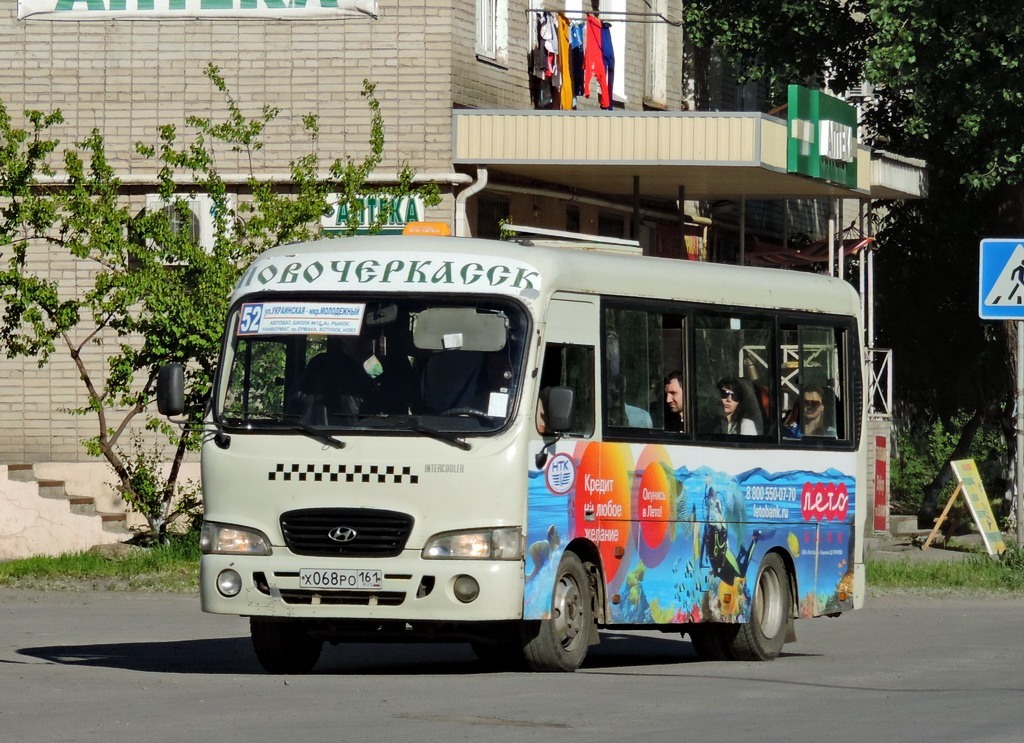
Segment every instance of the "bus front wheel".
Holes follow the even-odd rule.
[[[257,658],[261,665],[269,674],[305,674],[311,671],[319,659],[322,649],[323,641],[310,636],[300,623],[252,616],[250,620],[250,630],[253,647]]]
[[[748,622],[739,626],[733,645],[734,656],[739,660],[750,660],[765,661],[774,659],[780,654],[786,638],[791,604],[788,573],[782,560],[776,553],[766,555],[760,566]]]
[[[553,592],[550,618],[529,626],[530,630],[523,646],[523,654],[530,670],[573,672],[582,664],[587,652],[594,623],[594,601],[590,581],[585,569],[577,554],[566,551],[560,560]]]

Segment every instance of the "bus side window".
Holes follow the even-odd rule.
[[[575,393],[575,414],[572,430],[563,432],[570,435],[590,437],[593,433],[595,426],[595,407],[594,380],[595,376],[594,347],[569,344],[549,343],[545,347],[544,359],[537,392],[555,386],[564,386],[573,389]],[[538,431],[543,433],[543,411],[539,397],[536,403],[536,416]]]
[[[662,314],[630,309],[608,308],[605,312],[605,333],[603,379],[606,412],[605,419],[608,426],[649,430],[653,428],[663,429],[663,408],[661,404],[663,388]]]
[[[828,326],[790,325],[782,327],[780,354],[782,365],[782,392],[784,403],[781,420],[783,440],[791,443],[803,440],[848,439],[843,395],[842,361],[840,350],[844,330]]]
[[[777,429],[773,411],[777,408],[774,398],[775,380],[774,361],[774,321],[763,316],[711,313],[695,313],[694,320],[697,433],[714,438],[719,435],[760,436],[775,437]]]

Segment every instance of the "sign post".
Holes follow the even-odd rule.
[[[958,495],[962,494],[974,521],[978,528],[989,556],[1001,554],[1005,549],[1002,535],[995,520],[976,465],[973,460],[958,460],[950,463],[959,482],[922,548],[926,550],[940,529]]]
[[[1011,239],[986,239],[981,241],[979,269],[979,318],[991,320],[1015,320],[1017,341],[1016,348],[1016,371],[1015,394],[1016,423],[1015,439],[1016,443],[1015,474],[1014,478],[1015,488],[1016,540],[1018,546],[1024,545],[1024,238]]]

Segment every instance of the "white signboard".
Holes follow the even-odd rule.
[[[81,21],[121,19],[128,20],[142,19],[151,20],[167,19],[224,18],[230,19],[251,18],[296,20],[314,17],[332,17],[361,16],[378,17],[377,0],[18,0],[18,19],[29,19]]]
[[[535,299],[541,286],[541,274],[533,266],[512,258],[438,253],[389,253],[386,248],[388,238],[379,238],[382,249],[372,252],[338,250],[332,252],[266,256],[258,259],[246,270],[235,288],[235,295],[256,291],[393,291],[503,293]]]
[[[359,335],[365,309],[364,304],[337,304],[290,302],[243,303],[239,316],[239,336],[255,335],[310,334],[337,335]]]

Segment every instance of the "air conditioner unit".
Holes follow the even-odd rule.
[[[178,196],[185,204],[191,216],[187,223],[172,201],[165,200],[158,194],[147,194],[146,199],[146,211],[165,210],[171,220],[172,227],[176,232],[188,230],[193,240],[201,247],[208,252],[212,251],[215,241],[215,202],[208,194],[186,195]],[[229,199],[229,204],[233,209],[233,201]]]

